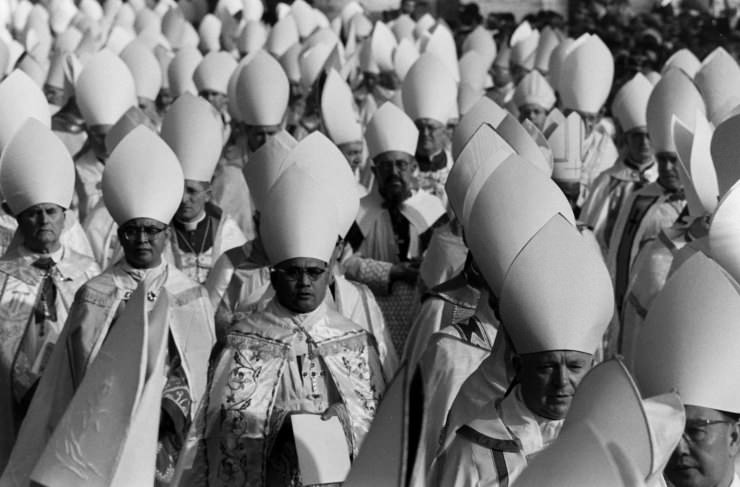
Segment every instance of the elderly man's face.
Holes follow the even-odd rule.
[[[446,136],[446,126],[438,121],[425,118],[417,119],[415,123],[419,131],[419,137],[416,151],[418,155],[429,157],[441,152],[444,148]]]
[[[678,160],[677,155],[674,153],[663,152],[656,155],[658,163],[658,180],[659,184],[669,191],[677,191],[682,189],[682,185],[677,168]]]
[[[65,220],[65,209],[55,204],[49,203],[41,203],[33,206],[23,211],[16,217],[18,224],[19,231],[23,237],[24,246],[30,250],[35,252],[44,253],[55,251],[59,246],[59,239],[63,231]]]
[[[519,121],[524,123],[524,120],[530,120],[538,129],[543,130],[543,129],[547,115],[547,110],[543,107],[536,104],[530,103],[519,107]]]
[[[355,172],[362,163],[363,149],[363,144],[361,140],[356,142],[351,142],[345,143],[338,145],[339,149],[341,150],[348,162],[353,172]]]
[[[211,191],[210,184],[205,182],[190,180],[185,180],[183,198],[175,216],[176,219],[183,222],[189,222],[194,220],[204,212],[206,203],[211,199]]]
[[[126,222],[118,230],[118,236],[127,261],[132,267],[142,269],[155,267],[160,264],[162,253],[169,235],[167,225],[151,218],[136,218]]]
[[[110,125],[95,125],[87,128],[88,141],[95,154],[99,159],[104,160],[108,157],[107,149],[105,145],[105,139],[112,126]]]
[[[378,188],[379,192],[386,202],[393,206],[397,206],[410,196],[412,174],[415,167],[415,161],[411,155],[403,152],[395,151],[388,151],[375,157],[373,169],[378,183]]]
[[[211,104],[219,113],[225,111],[227,107],[227,101],[228,99],[226,94],[217,91],[209,90],[203,90],[198,94]]]
[[[523,401],[532,412],[542,417],[553,420],[565,419],[577,387],[582,379],[593,365],[592,355],[582,352],[566,350],[558,350],[519,355],[514,360],[514,366],[520,382]]]
[[[320,260],[312,258],[293,258],[280,263],[271,270],[271,282],[276,294],[276,297],[282,306],[296,313],[307,313],[316,309],[324,300],[331,274],[328,264]]]
[[[250,125],[246,125],[245,130],[247,137],[247,144],[250,151],[254,152],[267,142],[268,137],[275,135],[280,129],[280,125],[260,126]]]
[[[653,153],[648,133],[646,128],[640,127],[631,130],[625,134],[625,138],[628,151],[628,158],[632,161],[640,163],[651,161]]]
[[[666,466],[665,475],[674,487],[707,487],[730,486],[734,473],[734,457],[738,454],[740,431],[737,422],[725,414],[715,410],[698,406],[686,405],[686,424],[684,434]]]

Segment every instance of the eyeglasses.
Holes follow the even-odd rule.
[[[407,171],[411,166],[411,162],[405,159],[398,159],[396,160],[384,160],[375,162],[376,167],[381,170],[386,171],[390,171],[395,168],[401,171]]]
[[[162,233],[167,227],[145,226],[139,227],[129,226],[121,229],[121,233],[124,239],[129,242],[134,242],[139,235],[145,235],[149,242]]]
[[[292,267],[280,268],[272,268],[272,271],[279,273],[287,280],[291,282],[296,282],[300,280],[306,275],[311,282],[315,282],[322,277],[327,270],[327,268],[317,267],[306,267],[290,266]]]
[[[726,420],[691,420],[693,421],[687,422],[682,437],[689,443],[697,445],[708,443],[711,437],[709,426],[717,424],[732,424],[734,421]]]

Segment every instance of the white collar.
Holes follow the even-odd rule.
[[[158,276],[166,271],[167,263],[163,257],[159,265],[151,268],[143,269],[134,268],[128,263],[124,257],[120,262],[121,267],[124,272],[134,279],[134,281],[139,282],[145,279]]]
[[[531,411],[524,403],[521,397],[521,386],[517,385],[513,391],[501,402],[501,416],[504,423],[514,436],[520,441],[524,455],[529,458],[542,450],[558,438],[564,420],[550,420],[537,415]]]
[[[38,253],[34,252],[27,248],[23,245],[19,245],[19,253],[24,257],[29,258],[33,262],[41,258],[51,258],[56,265],[61,261],[64,256],[64,246],[60,245],[59,249],[53,252],[48,254],[42,253]]]
[[[197,227],[198,224],[206,218],[206,214],[205,210],[201,210],[203,211],[193,220],[186,222],[179,220],[176,222],[184,227],[186,231],[194,231]]]

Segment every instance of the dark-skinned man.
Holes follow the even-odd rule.
[[[367,129],[365,135],[374,169],[376,185],[374,190],[362,199],[356,227],[348,233],[348,241],[356,252],[342,263],[347,277],[367,285],[374,292],[383,312],[397,351],[401,353],[408,331],[410,315],[415,301],[415,287],[418,277],[418,262],[424,252],[427,233],[444,214],[444,208],[438,198],[423,190],[416,190],[413,181],[415,162],[413,156],[417,143],[418,131],[409,117],[388,101],[376,112]]]
[[[234,220],[212,201],[211,179],[221,153],[222,125],[219,115],[211,105],[203,99],[187,93],[180,96],[169,109],[163,120],[161,134],[177,156],[182,165],[185,178],[185,186],[182,201],[173,219],[168,257],[175,266],[196,282],[204,283],[216,259],[226,250],[244,244],[246,240]]]
[[[78,287],[101,271],[91,258],[79,254],[60,241],[64,229],[66,213],[74,194],[74,165],[62,142],[42,123],[34,119],[27,120],[3,151],[0,187],[4,196],[7,211],[16,216],[21,243],[0,259],[0,280],[3,290],[0,300],[3,311],[0,321],[4,344],[0,350],[0,366],[4,371],[0,384],[3,399],[0,403],[0,412],[7,419],[3,422],[0,447],[0,468],[4,468],[25,413],[66,319],[68,311]]]
[[[173,471],[182,442],[205,391],[208,359],[215,341],[212,313],[205,290],[163,259],[162,253],[167,243],[169,230],[168,225],[181,201],[184,181],[180,164],[168,145],[146,127],[137,127],[119,143],[111,154],[103,176],[103,199],[118,227],[124,256],[100,275],[85,283],[76,295],[60,339],[66,346],[56,347],[21,429],[11,463],[15,476],[27,479],[46,442],[105,341],[131,296],[139,286],[144,286],[147,311],[151,311],[159,296],[166,295],[168,303],[168,342],[166,383],[162,391],[156,466],[156,481],[167,486]]]
[[[333,428],[342,428],[349,455],[355,455],[368,429],[384,387],[377,351],[366,331],[329,308],[324,301],[331,275],[332,257],[337,239],[336,202],[328,190],[296,163],[283,173],[268,194],[261,222],[261,233],[271,266],[270,277],[276,295],[264,309],[236,323],[229,332],[225,347],[216,364],[208,392],[208,408],[202,430],[194,433],[204,446],[201,457],[196,457],[190,473],[197,483],[219,484],[228,483],[251,486],[285,486],[305,484],[296,456],[298,437],[294,439],[290,422],[307,414],[319,416],[319,432],[332,427],[332,423],[325,421],[335,416],[340,420]],[[257,400],[264,395],[272,397],[269,401]],[[324,154],[312,154],[319,160]],[[340,460],[330,456],[329,461]]]

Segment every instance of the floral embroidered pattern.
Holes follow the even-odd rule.
[[[353,384],[367,386],[362,388],[355,387],[354,391],[357,395],[361,402],[363,407],[369,414],[374,415],[379,399],[379,395],[373,380],[372,379],[372,373],[366,356],[367,350],[367,346],[363,346],[358,349],[351,349],[347,348],[341,357],[342,363],[353,380]]]

